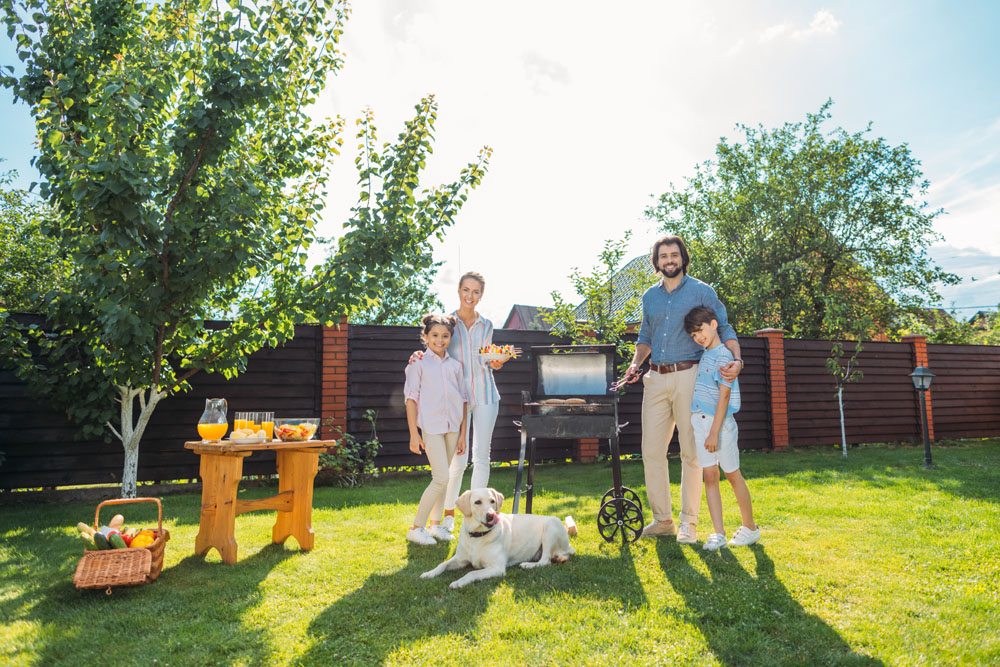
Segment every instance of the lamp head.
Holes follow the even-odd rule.
[[[927,368],[919,365],[909,376],[912,380],[914,387],[920,391],[925,391],[929,389],[933,379],[936,375]]]

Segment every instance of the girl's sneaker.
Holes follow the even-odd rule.
[[[429,546],[438,544],[429,532],[423,528],[410,528],[406,535],[406,539],[416,544]]]
[[[440,525],[432,525],[427,531],[433,538],[439,541],[446,542],[451,541],[453,537],[452,533],[444,528]]]
[[[453,531],[454,525],[454,515],[445,515],[442,520],[441,525],[443,529],[449,532]]]
[[[726,546],[726,538],[725,534],[719,533],[713,533],[712,532],[703,546],[703,550],[714,551]]]
[[[757,529],[750,529],[746,526],[742,526],[735,532],[734,536],[728,543],[729,547],[748,546],[754,544],[759,541],[761,535],[759,525]]]

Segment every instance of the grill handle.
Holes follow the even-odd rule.
[[[631,423],[629,422],[625,422],[617,425],[619,430],[623,429],[629,425]]]
[[[522,428],[522,422],[516,421],[517,420],[512,420],[512,423],[520,429]]]

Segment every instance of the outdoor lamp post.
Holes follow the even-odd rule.
[[[926,408],[926,393],[929,389],[935,374],[931,372],[927,367],[919,366],[909,376],[912,380],[914,386],[918,392],[920,399],[920,405],[921,417],[923,428],[923,439],[925,451],[925,469],[930,469],[932,464],[928,425],[928,420]]]

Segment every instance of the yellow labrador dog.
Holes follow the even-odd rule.
[[[519,564],[523,568],[543,567],[553,562],[565,562],[575,551],[570,545],[567,529],[557,517],[528,514],[501,514],[500,510],[505,496],[490,487],[467,491],[458,498],[456,506],[464,516],[455,555],[428,572],[421,574],[421,578],[433,578],[447,571],[472,566],[473,570],[450,584],[450,588],[456,589],[480,580],[504,575],[507,567]]]

